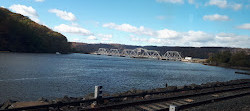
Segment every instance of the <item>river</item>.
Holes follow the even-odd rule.
[[[250,78],[250,76],[246,75],[235,74],[234,72],[241,70],[218,67],[204,65],[196,63],[190,63],[171,61],[165,61],[145,59],[138,59],[122,57],[116,57],[96,55],[78,54],[60,54],[62,55],[51,54],[15,53],[0,53],[0,103],[1,103],[9,99],[21,101],[25,101],[36,100],[41,97],[52,99],[58,97],[62,97],[66,95],[74,97],[79,97],[94,92],[94,85],[103,85],[103,93],[113,93],[125,91],[132,89],[148,89],[164,87],[166,82],[169,85],[182,85],[195,83],[196,84],[218,81],[226,81],[235,79]]]

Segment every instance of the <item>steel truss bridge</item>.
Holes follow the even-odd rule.
[[[154,50],[149,50],[141,48],[131,49],[127,49],[121,50],[117,49],[113,49],[99,48],[98,51],[95,52],[95,54],[99,55],[116,56],[126,57],[137,58],[150,58],[162,60],[168,60],[181,61],[182,59],[182,58],[179,52],[175,51],[167,51],[164,55],[160,55],[160,54],[158,51]]]

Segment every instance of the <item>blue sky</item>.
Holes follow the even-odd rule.
[[[233,47],[250,48],[250,0],[0,0],[0,6],[7,8],[14,12],[22,14],[29,17],[33,20],[65,35],[69,41],[89,43],[115,43],[131,45],[146,45],[169,46],[216,46]]]

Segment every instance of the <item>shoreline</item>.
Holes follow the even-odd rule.
[[[194,60],[187,61],[183,60],[185,61],[181,61],[183,62],[198,63],[205,65],[212,66],[221,67],[233,69],[245,70],[250,71],[250,67],[245,67],[235,66],[231,66],[219,64],[218,65],[212,64],[207,63],[206,60],[208,59],[192,59]]]

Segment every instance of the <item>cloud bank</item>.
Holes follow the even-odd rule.
[[[190,30],[187,32],[179,32],[174,30],[166,29],[167,28],[160,30],[152,30],[151,28],[150,32],[144,33],[146,28],[142,26],[138,27],[129,24],[123,25],[125,24],[118,25],[114,23],[107,23],[102,26],[107,28],[131,33],[136,35],[130,35],[130,37],[131,41],[149,44],[155,45],[174,46],[211,46],[232,47],[249,47],[250,40],[250,36],[246,35],[240,35],[229,33],[221,33],[215,34],[207,33],[203,31],[199,31]],[[249,24],[245,25],[243,24],[240,28],[248,29],[249,28],[250,30]],[[144,28],[139,28],[142,27]]]

